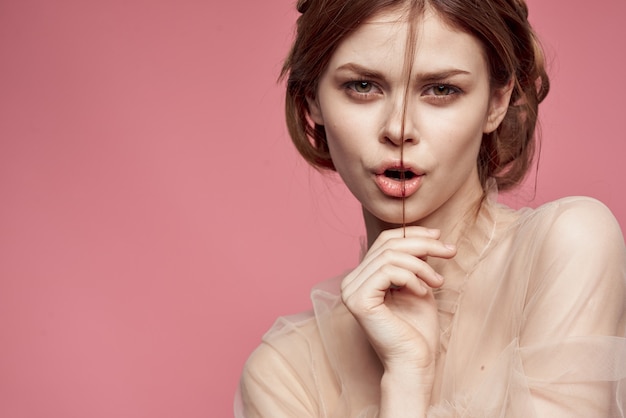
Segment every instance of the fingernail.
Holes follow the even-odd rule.
[[[456,246],[453,244],[445,244],[445,247],[451,250],[456,250]]]

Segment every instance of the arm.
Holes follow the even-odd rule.
[[[409,227],[404,238],[401,230],[385,230],[373,244],[360,265],[342,281],[342,301],[361,327],[383,366],[383,374],[380,384],[380,418],[424,417],[429,406],[434,378],[435,359],[439,343],[439,328],[436,303],[431,288],[441,286],[444,280],[424,261],[427,256],[449,258],[457,253],[453,247],[447,246],[439,240],[439,231],[416,227]]]
[[[432,390],[434,372],[431,368],[420,370],[386,370],[381,381],[381,401],[379,418],[412,417],[425,417],[430,404],[430,394]]]
[[[625,249],[619,226],[609,211],[598,202],[588,199],[564,201],[562,211],[546,232],[546,238],[536,262],[535,269],[528,293],[524,313],[526,318],[519,338],[524,366],[537,417],[573,417],[608,416],[613,395],[612,385],[601,369],[607,366],[606,375],[611,373],[611,365],[604,364],[613,356],[619,355],[615,337],[624,337],[625,267]]]
[[[292,368],[287,360],[273,347],[265,342],[255,350],[246,363],[240,380],[238,406],[239,412],[237,418],[270,418],[315,417],[319,416],[319,411],[313,398],[303,383],[296,370]],[[299,347],[293,347],[296,351]]]

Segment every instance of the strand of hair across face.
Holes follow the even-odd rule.
[[[402,141],[400,150],[401,172],[400,176],[402,187],[402,220],[403,238],[406,238],[406,176],[404,170],[404,141]]]
[[[417,11],[416,7],[412,7],[409,13],[410,15],[408,20],[409,24],[405,53],[405,64],[404,68],[406,79],[401,119],[400,142],[400,161],[401,167],[400,172],[400,176],[402,191],[402,222],[403,238],[406,238],[406,175],[404,161],[404,153],[405,133],[406,117],[408,105],[409,95],[411,87],[411,77],[416,46],[416,38],[415,15]]]

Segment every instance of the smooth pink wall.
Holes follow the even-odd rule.
[[[252,1],[174,0],[24,0],[0,2],[0,417],[36,417],[231,417],[232,398],[243,362],[276,316],[308,308],[308,288],[315,282],[337,274],[356,263],[361,231],[358,207],[334,179],[323,180],[297,159],[283,127],[281,87],[275,83],[294,23],[293,0]],[[626,227],[625,109],[626,3],[622,0],[560,2],[532,0],[530,14],[547,47],[554,87],[543,109],[543,149],[535,202],[528,189],[508,201],[533,205],[568,194],[588,194],[605,201]]]

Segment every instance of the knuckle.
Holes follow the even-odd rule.
[[[363,305],[361,298],[354,294],[346,295],[348,294],[342,294],[342,302],[351,313],[361,312],[364,308],[360,305]]]
[[[347,275],[347,276],[343,278],[340,285],[340,289],[342,293],[342,296],[344,291],[352,280],[352,275]]]
[[[387,248],[381,252],[381,257],[385,260],[389,261],[394,259],[395,251],[391,249]]]
[[[350,302],[350,296],[348,295],[344,292],[342,292],[341,295],[341,299],[344,305],[349,306]]]
[[[389,276],[395,273],[396,269],[391,265],[387,264],[383,264],[379,269],[379,272],[384,275],[387,276]]]
[[[354,305],[355,306],[357,298],[354,293],[342,292],[341,295],[341,299],[343,303],[349,310],[353,310]]]
[[[378,241],[382,243],[388,242],[394,239],[398,239],[398,230],[396,229],[388,229],[390,230],[385,230],[380,233],[376,241]]]

